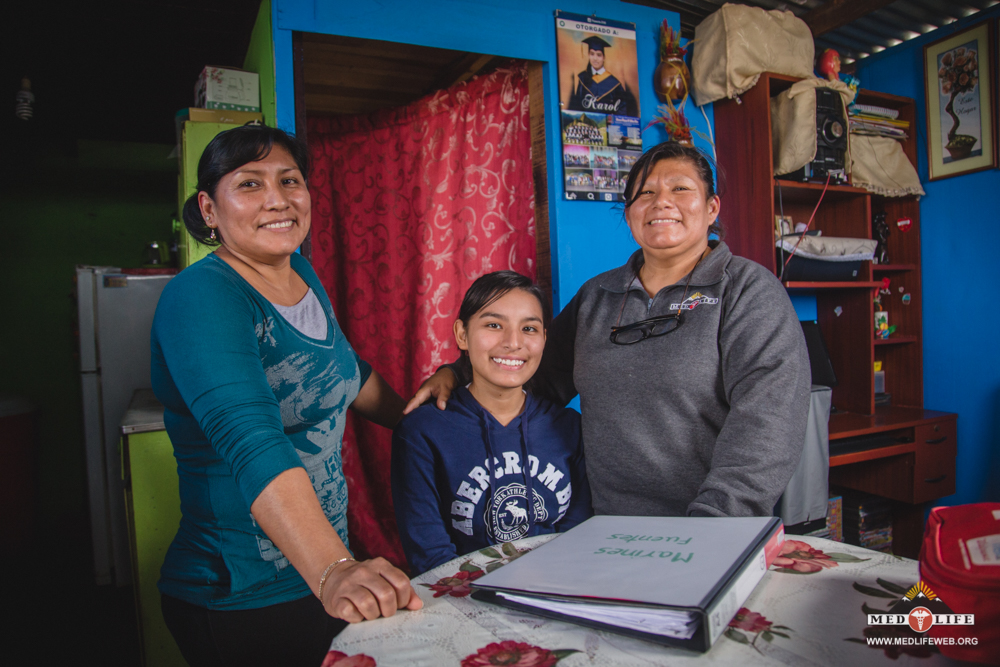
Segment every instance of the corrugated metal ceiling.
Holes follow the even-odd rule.
[[[888,2],[875,0],[791,0],[784,2],[773,0],[745,0],[737,3],[771,9],[787,10],[802,18],[812,26],[817,22],[825,26],[837,23],[836,15],[847,17],[864,12],[861,16],[830,30],[820,27],[821,34],[816,37],[817,53],[827,48],[835,48],[846,65],[998,4],[999,0],[897,0]],[[631,3],[661,8],[681,14],[682,36],[693,39],[695,26],[724,4],[727,0],[624,0]]]

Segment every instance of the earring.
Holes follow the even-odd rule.
[[[211,228],[209,239],[209,240],[213,242],[216,241],[216,233],[215,228]]]

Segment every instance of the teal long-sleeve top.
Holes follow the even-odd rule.
[[[250,609],[295,600],[310,594],[310,588],[253,519],[249,507],[264,488],[283,471],[300,466],[307,471],[325,513],[346,546],[347,542],[347,489],[340,458],[346,411],[371,373],[371,367],[357,356],[337,324],[329,299],[309,263],[298,254],[291,255],[291,265],[318,297],[328,318],[326,340],[310,339],[286,321],[271,303],[214,253],[181,272],[168,283],[158,303],[151,336],[153,390],[165,407],[164,422],[177,459],[182,519],[161,569],[160,592],[208,609]]]

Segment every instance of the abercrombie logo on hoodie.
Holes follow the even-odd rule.
[[[502,485],[495,485],[492,502],[487,501],[483,516],[490,539],[507,541],[523,537],[528,529],[528,513],[527,494],[524,473],[519,452],[502,452],[503,463],[494,456],[494,479],[500,480],[517,474],[517,479]],[[469,536],[473,535],[473,519],[477,507],[485,495],[489,496],[488,460],[481,466],[476,466],[466,475],[473,483],[463,480],[455,493],[456,498],[451,504],[452,524],[454,528]],[[555,522],[559,521],[568,509],[572,493],[572,486],[568,475],[548,462],[539,474],[540,462],[536,456],[528,455],[528,472],[531,478],[555,494],[559,506]],[[537,490],[532,489],[533,523],[543,523],[549,520],[549,512],[544,499]],[[563,479],[566,483],[561,489],[556,490]]]

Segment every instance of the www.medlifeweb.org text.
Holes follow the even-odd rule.
[[[918,637],[871,637],[866,639],[869,646],[911,646],[932,645],[936,646],[941,645],[978,645],[978,638],[974,637],[935,637],[922,636]]]

